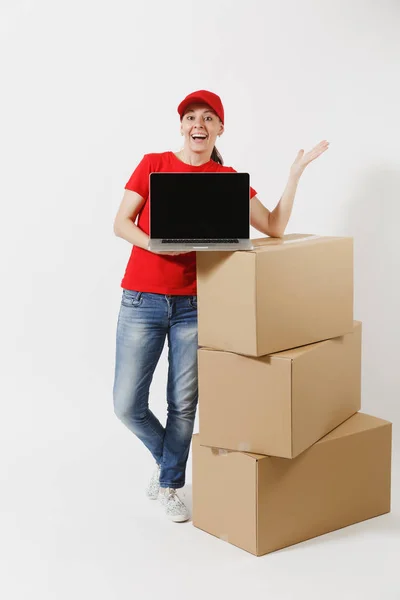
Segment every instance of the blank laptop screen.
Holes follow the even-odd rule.
[[[248,173],[151,173],[149,177],[150,181],[150,238],[249,238],[250,230],[250,178]]]

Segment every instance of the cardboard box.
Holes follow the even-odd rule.
[[[390,511],[391,455],[391,422],[358,412],[293,460],[242,452],[212,449],[200,445],[200,434],[195,434],[192,441],[193,477],[193,525],[213,535],[256,555],[262,555],[273,551],[370,518]]]
[[[202,348],[198,349],[199,420],[202,445],[288,458],[295,457],[358,411],[361,407],[361,322],[355,321],[351,332],[336,338],[261,357],[250,357],[224,351]]]
[[[305,234],[290,234],[281,238],[263,238],[251,240],[256,247],[253,251],[230,251],[197,252],[198,340],[199,345],[253,356],[260,356],[343,335],[352,329],[353,321],[353,239],[348,237],[330,237]]]

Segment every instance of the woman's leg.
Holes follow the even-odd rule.
[[[113,389],[114,410],[117,416],[145,445],[149,449],[157,463],[160,464],[162,457],[165,429],[149,408],[149,390],[153,375],[164,346],[168,325],[165,296],[135,291],[123,290],[120,310],[117,327],[115,377]]]
[[[167,296],[170,303],[168,341],[169,348],[168,357],[169,364],[167,390],[168,415],[166,425],[160,475],[160,487],[182,488],[185,484],[185,475],[186,467],[194,425],[198,396],[198,381],[197,358],[198,343],[197,320],[197,296]]]

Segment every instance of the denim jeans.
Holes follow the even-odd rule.
[[[160,487],[179,488],[185,486],[185,474],[198,400],[197,352],[198,348],[197,325],[197,296],[189,295],[180,296],[128,290],[123,289],[117,326],[115,374],[113,396],[115,414],[146,446],[160,467]],[[165,428],[149,408],[149,391],[154,372],[164,346],[166,336],[168,340],[168,347],[167,416]]]

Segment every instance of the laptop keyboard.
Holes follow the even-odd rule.
[[[190,244],[195,243],[239,243],[239,239],[217,239],[213,238],[211,239],[207,239],[201,238],[203,239],[162,239],[162,243],[186,243]]]

